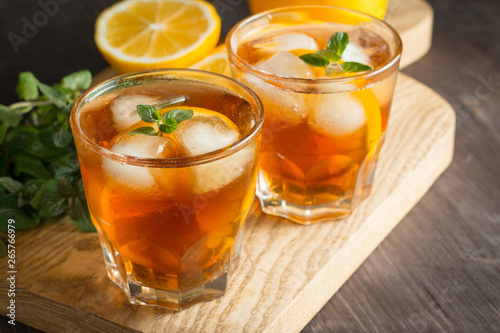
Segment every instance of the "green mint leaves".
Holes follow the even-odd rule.
[[[174,99],[161,102],[154,105],[137,105],[137,111],[139,116],[145,123],[156,123],[158,127],[158,131],[153,127],[140,127],[128,133],[128,135],[140,134],[154,136],[162,135],[162,133],[171,133],[177,129],[179,123],[192,118],[194,114],[193,109],[173,109],[165,113],[162,117],[157,107],[163,107],[186,101],[184,97]]]
[[[315,67],[325,67],[325,74],[328,76],[332,76],[347,72],[359,72],[373,70],[370,66],[355,62],[345,62],[338,64],[349,42],[349,38],[347,34],[343,32],[338,32],[330,37],[327,45],[327,49],[318,51],[314,53],[305,54],[300,56],[301,59],[308,64]]]
[[[84,90],[90,87],[92,79],[90,71],[84,70],[66,76],[58,83],[51,86],[42,83],[30,72],[20,72],[16,90],[20,101],[10,105],[0,105],[0,232],[7,232],[7,220],[12,219],[16,220],[16,229],[29,229],[39,225],[42,220],[52,223],[64,216],[69,215],[76,227],[85,232],[95,231],[88,209],[69,120],[69,114],[75,102]],[[3,244],[0,239],[0,257]]]

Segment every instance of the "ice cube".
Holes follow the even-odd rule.
[[[311,67],[298,57],[286,51],[282,51],[275,54],[269,58],[263,61],[256,64],[255,67],[266,72],[283,76],[297,78],[302,78],[311,79],[315,78],[314,72]]]
[[[252,46],[263,49],[270,54],[276,53],[282,51],[290,51],[300,49],[305,49],[310,50],[313,52],[318,50],[318,46],[314,38],[304,33],[286,33],[265,39]]]
[[[214,151],[230,145],[238,140],[241,137],[239,131],[234,124],[220,116],[196,116],[191,119],[180,124],[178,129],[174,132],[176,137],[180,144],[189,155],[198,155]],[[253,157],[253,151],[248,147],[236,153],[216,161],[191,167],[194,177],[193,190],[196,194],[200,194],[218,190],[227,185],[243,174]]]
[[[110,143],[108,149],[116,153],[142,158],[173,158],[178,156],[179,152],[179,147],[170,137],[166,136],[159,137],[157,136],[149,136],[140,134],[128,135],[129,130],[120,133]],[[168,181],[162,174],[155,177],[155,173],[163,170],[139,166],[131,165],[105,158],[103,161],[103,169],[111,181],[137,190],[150,188],[159,183],[154,179],[156,178],[162,181]]]
[[[360,47],[353,43],[349,43],[346,47],[342,55],[342,60],[346,62],[357,62],[366,65],[372,66],[371,60],[369,56],[364,52],[363,48]]]
[[[182,146],[187,152],[191,156],[203,154],[220,149],[233,143],[238,140],[240,134],[238,130],[234,125],[230,124],[221,117],[217,116],[196,116],[191,119],[180,124],[178,130],[174,133]]]
[[[366,117],[362,102],[352,95],[339,93],[333,93],[329,94],[321,94],[316,96],[316,100],[310,112],[308,119],[309,125],[317,132],[325,135],[342,136],[353,133],[359,129],[365,124],[367,117]]]
[[[307,113],[307,99],[306,94],[301,94],[296,92],[284,90],[277,87],[262,80],[251,74],[247,74],[241,78],[241,81],[246,84],[256,92],[263,102],[266,115],[276,126],[277,122],[274,118],[280,119],[281,123],[280,127],[290,127],[299,124],[304,118]]]
[[[119,132],[124,130],[141,120],[137,112],[137,105],[144,104],[152,104],[156,103],[159,99],[159,97],[148,95],[129,95],[125,94],[125,95],[120,96],[113,100],[110,107],[111,116],[113,123],[114,128]]]

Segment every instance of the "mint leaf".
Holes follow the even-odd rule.
[[[163,124],[160,124],[159,127],[160,131],[164,133],[172,133],[176,128],[177,130],[178,125],[177,121],[174,119],[167,119],[163,121]]]
[[[9,193],[16,194],[23,188],[23,184],[17,181],[12,178],[8,177],[1,177],[0,180],[0,185],[4,187]]]
[[[155,115],[155,111],[159,111],[153,106],[147,105],[137,105],[137,111],[140,118],[144,121],[148,123],[154,123],[158,121]]]
[[[330,59],[320,54],[316,53],[308,53],[310,54],[305,54],[300,56],[299,58],[300,58],[306,63],[312,66],[317,67],[324,67],[330,64]]]
[[[163,118],[163,122],[166,123],[168,119],[172,119],[176,120],[177,124],[181,123],[182,121],[187,120],[192,118],[195,112],[191,109],[172,109],[164,114]]]
[[[81,231],[87,233],[96,232],[95,226],[92,222],[86,201],[81,202],[79,198],[75,198],[70,212],[70,216],[74,225]],[[75,212],[80,210],[79,218],[73,218],[74,214],[71,214],[71,212]]]
[[[349,42],[349,38],[347,34],[343,32],[337,32],[330,38],[327,47],[327,49],[332,51],[339,55],[341,57],[345,49]]]
[[[70,89],[74,91],[78,91],[87,89],[91,86],[92,76],[89,70],[83,70],[71,74],[64,77],[61,82],[63,86]]]
[[[6,135],[7,130],[8,126],[7,124],[3,124],[1,125],[0,126],[0,143],[1,145]]]
[[[66,106],[66,99],[62,92],[61,92],[54,88],[44,84],[38,82],[38,86],[41,92],[55,105],[60,108],[62,108]]]
[[[7,223],[10,218],[17,222],[15,224],[16,230],[27,229],[33,228],[40,223],[40,218],[31,206],[26,206],[18,207],[17,200],[18,202],[17,195],[10,194],[0,195],[0,232],[7,232],[8,230]]]
[[[62,177],[59,179],[58,188],[58,193],[63,197],[68,197],[77,196],[78,194],[78,190],[74,188],[74,187],[66,177]]]
[[[329,50],[321,50],[319,51],[318,51],[314,54],[318,54],[326,58],[327,58],[333,62],[338,62],[341,58],[336,52]]]
[[[142,134],[151,136],[155,136],[159,135],[159,132],[155,132],[157,131],[152,127],[140,127],[128,133],[127,134],[127,135]]]
[[[156,122],[161,122],[161,114],[157,108],[154,112],[154,117]]]
[[[346,72],[359,72],[372,70],[372,67],[360,63],[354,62],[345,62],[340,65],[342,69]]]
[[[59,179],[63,177],[70,178],[79,178],[80,172],[78,161],[76,154],[70,154],[63,159],[59,161],[55,161],[51,163],[51,167],[54,173],[54,177]]]
[[[5,124],[10,127],[13,127],[18,126],[22,119],[22,115],[19,111],[18,109],[11,109],[8,107],[4,105],[0,105],[0,120]]]
[[[14,167],[13,171],[14,175],[19,175],[23,173],[30,175],[36,178],[45,179],[51,179],[51,174],[46,168],[41,160],[35,156],[20,150],[17,150],[12,153],[12,158],[14,162]]]
[[[67,207],[67,200],[60,195],[58,191],[59,183],[57,179],[52,179],[45,182],[30,202],[31,206],[38,210],[39,217],[46,218],[55,217],[60,215],[66,211]]]
[[[34,100],[39,97],[38,86],[37,87],[38,81],[35,77],[32,72],[21,72],[18,78],[18,82],[16,87],[16,91],[20,99],[29,100]]]
[[[58,148],[62,148],[66,147],[72,142],[73,138],[72,133],[67,129],[65,129],[65,126],[59,126],[61,127],[55,129],[52,133],[52,138],[54,145]]]

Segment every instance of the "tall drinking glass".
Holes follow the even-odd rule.
[[[303,224],[348,217],[361,200],[369,195],[373,181],[378,156],[384,141],[402,48],[401,40],[396,31],[385,23],[371,16],[353,10],[324,6],[298,6],[277,9],[255,15],[238,23],[229,33],[226,41],[233,77],[251,87],[262,100],[266,114],[263,132],[257,193],[265,213],[284,217]],[[349,40],[344,49],[336,49],[342,59],[328,65],[312,66],[301,59],[303,55],[345,44],[346,39],[330,41],[331,36],[342,32],[347,34]],[[348,65],[354,63],[369,65],[373,70],[349,72]]]
[[[91,216],[99,235],[109,278],[125,291],[133,304],[156,305],[178,309],[222,295],[226,288],[229,276],[237,264],[241,247],[244,220],[251,206],[255,191],[258,152],[263,113],[261,102],[252,91],[232,79],[216,74],[193,70],[172,69],[144,72],[121,76],[105,82],[87,92],[75,105],[71,114],[71,123],[80,164],[83,182]],[[193,111],[193,117],[178,123],[178,128],[170,134],[149,135],[129,133],[141,127],[151,127],[158,132],[158,126],[141,120],[136,109],[136,105],[156,105],[162,117],[181,119],[177,115]]]

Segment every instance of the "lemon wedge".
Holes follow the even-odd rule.
[[[190,68],[203,70],[212,72],[224,75],[231,77],[231,72],[225,45],[223,44],[219,46],[207,56],[203,59],[195,64]]]

